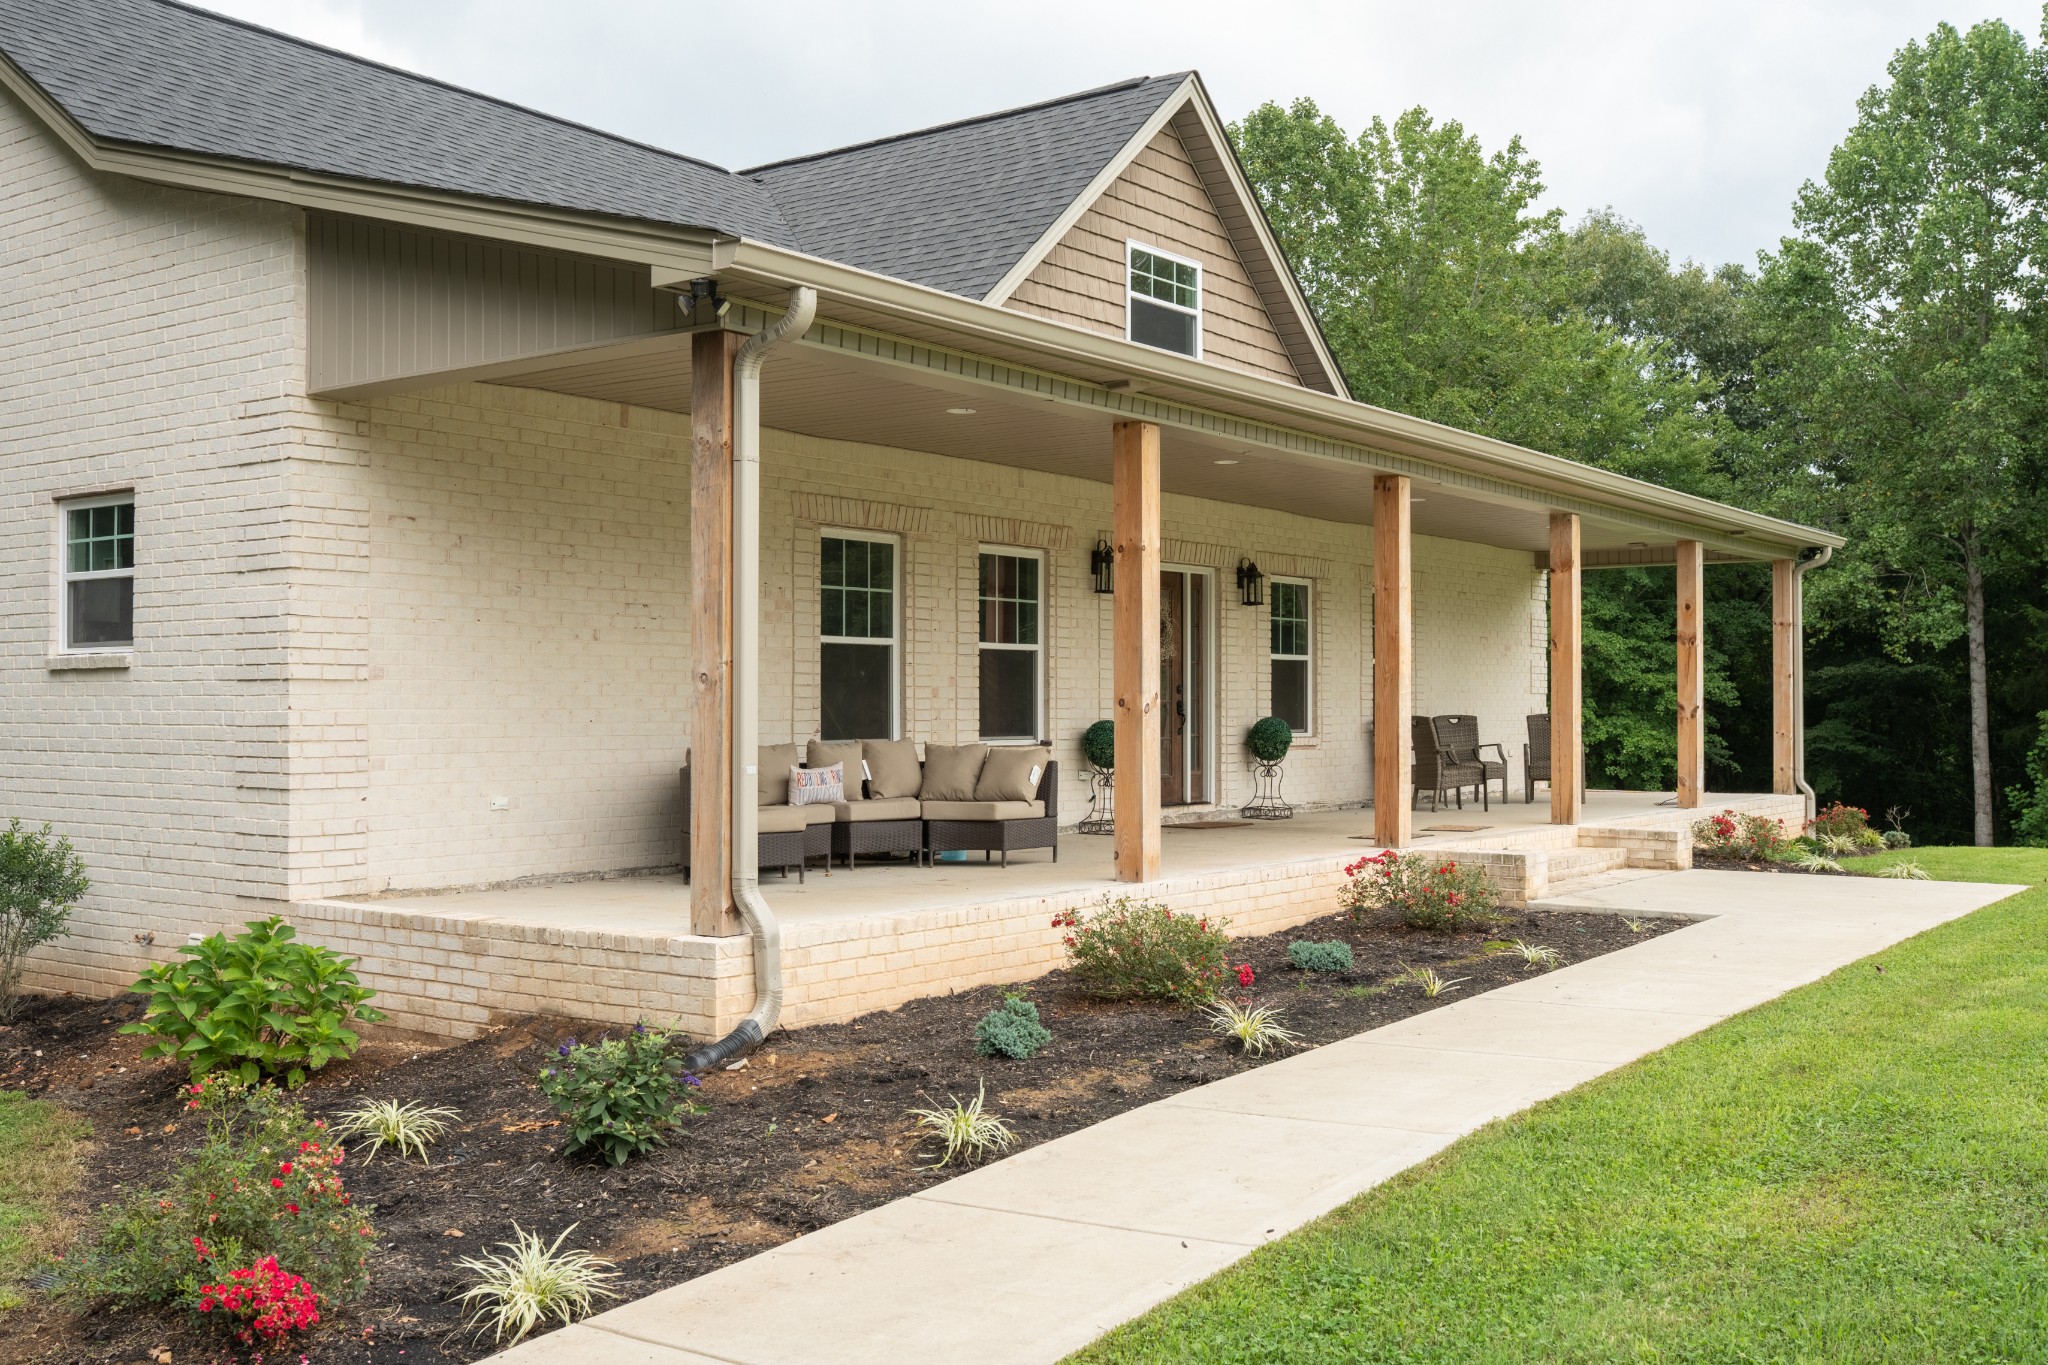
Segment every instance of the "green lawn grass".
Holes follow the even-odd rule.
[[[1917,862],[1936,880],[2006,883],[2033,885],[2048,883],[2048,848],[1980,848],[1965,846],[1938,846],[1894,851],[1843,860],[1844,868],[1854,873],[1873,874],[1890,865],[1902,862]]]
[[[20,1281],[40,1263],[57,1231],[54,1207],[77,1181],[76,1146],[85,1126],[57,1106],[28,1099],[19,1091],[0,1091],[0,1312],[20,1305]]]
[[[1081,1352],[1077,1361],[1414,1362],[2033,1362],[2048,1359],[2048,890],[2035,889],[1949,924],[1459,1143],[1434,1160],[1253,1256]],[[1924,849],[1911,853],[1939,877],[2048,881],[2041,850]]]

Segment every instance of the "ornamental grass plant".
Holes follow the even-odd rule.
[[[1102,910],[1085,918],[1072,910],[1053,917],[1053,927],[1065,930],[1067,965],[1088,992],[1102,999],[1153,999],[1191,1007],[1206,1004],[1222,989],[1229,977],[1227,921],[1174,912],[1163,904],[1124,897],[1105,898]]]
[[[551,1244],[543,1244],[539,1235],[514,1226],[514,1240],[499,1244],[503,1253],[459,1260],[456,1264],[476,1281],[457,1299],[469,1312],[465,1323],[478,1335],[489,1329],[494,1343],[515,1344],[549,1318],[564,1326],[591,1312],[598,1298],[619,1298],[613,1285],[621,1278],[611,1262],[581,1249],[562,1250],[562,1243],[577,1225],[565,1229]]]

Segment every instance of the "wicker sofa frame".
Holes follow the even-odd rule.
[[[924,848],[928,864],[940,853],[955,850],[982,850],[986,856],[999,853],[1006,868],[1009,852],[1048,848],[1056,864],[1058,823],[1057,803],[1059,763],[1048,759],[1040,779],[1036,798],[1044,803],[1044,815],[1004,820],[925,820]]]
[[[786,876],[793,867],[801,885],[804,880],[806,865],[811,858],[831,858],[833,823],[808,824],[803,831],[762,832],[757,835],[757,857],[760,868],[780,868]],[[686,882],[691,872],[691,844],[692,788],[689,765],[681,769],[682,802],[681,819],[682,840],[680,866]]]

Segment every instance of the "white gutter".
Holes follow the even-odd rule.
[[[1811,559],[1803,554],[1795,559],[1794,634],[1792,653],[1792,675],[1793,774],[1796,788],[1804,795],[1807,819],[1813,819],[1817,809],[1817,798],[1805,775],[1804,630],[1804,575],[1810,570],[1824,566],[1832,557],[1834,547],[1824,545],[1811,552]]]

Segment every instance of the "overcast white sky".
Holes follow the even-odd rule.
[[[1199,69],[1227,119],[1267,101],[1309,96],[1348,129],[1418,104],[1477,133],[1490,150],[1517,133],[1542,164],[1552,199],[1572,216],[1606,205],[1637,221],[1676,258],[1749,261],[1789,228],[1789,203],[1801,182],[1817,175],[1895,48],[1945,20],[1959,27],[1998,17],[2037,40],[2042,9],[2023,0],[1720,0],[1714,4],[1551,0],[1265,0],[1252,4],[1039,0],[1035,4],[833,3],[829,0],[575,0],[206,0],[208,7],[733,168],[1030,102],[1135,75]]]

